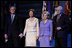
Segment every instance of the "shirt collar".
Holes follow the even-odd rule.
[[[15,16],[15,14],[11,14],[11,16]]]
[[[60,16],[62,15],[60,14],[59,14]]]
[[[61,17],[61,14],[60,15]]]

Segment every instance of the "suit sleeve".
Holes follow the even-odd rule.
[[[53,24],[51,20],[50,25],[50,37],[52,37],[53,29]]]
[[[40,22],[39,32],[39,36],[40,38],[41,30],[41,22]]]
[[[26,19],[25,28],[23,32],[23,35],[24,37],[27,31],[27,21]]]
[[[68,16],[65,16],[64,18],[65,24],[66,25],[62,26],[62,29],[68,28],[70,24],[70,21]]]
[[[19,18],[19,25],[20,33],[23,33],[23,27],[24,29],[23,23],[24,23],[22,18]]]
[[[5,22],[5,29],[4,34],[8,34],[8,19],[6,15]]]
[[[37,18],[37,29],[36,27],[37,31],[37,36],[39,36],[39,22]]]
[[[53,37],[55,37],[55,27],[56,27],[55,16],[53,19]]]

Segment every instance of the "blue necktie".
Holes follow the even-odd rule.
[[[11,24],[13,21],[13,16],[11,16]]]

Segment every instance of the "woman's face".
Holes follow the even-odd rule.
[[[33,11],[30,11],[29,14],[30,17],[33,17]]]
[[[47,18],[47,14],[44,14],[44,20],[48,19]]]

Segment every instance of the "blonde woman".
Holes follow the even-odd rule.
[[[53,26],[52,25],[52,21],[48,19],[49,13],[46,11],[44,11],[43,15],[43,19],[40,23],[40,28],[39,35],[40,47],[50,47],[50,43],[52,36]]]

